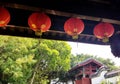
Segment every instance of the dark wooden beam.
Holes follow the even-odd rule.
[[[86,20],[96,21],[100,22],[99,21],[111,23],[115,24],[120,25],[120,20],[116,20],[107,18],[96,17],[84,15],[73,13],[64,12],[60,11],[47,9],[36,7],[35,7],[24,5],[12,3],[4,3],[0,2],[0,5],[7,7],[18,9],[26,10],[30,11],[34,11],[43,12],[54,15],[68,17],[74,17]]]
[[[34,38],[35,40],[35,38],[39,39],[43,39],[56,40],[67,41],[78,42],[89,43],[94,44],[105,45],[109,45],[109,43],[107,43],[101,42],[103,41],[97,38],[93,35],[81,34],[78,36],[78,39],[72,39],[72,37],[68,35],[64,32],[60,31],[48,30],[48,31],[43,33],[41,37],[40,36],[36,36],[34,31],[29,28],[30,27],[25,27],[12,25],[8,25],[4,27],[1,27],[0,30],[0,35],[5,35],[16,36],[21,37]]]

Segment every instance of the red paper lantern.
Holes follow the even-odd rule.
[[[0,27],[4,27],[5,26],[9,23],[10,19],[10,15],[9,11],[5,8],[4,7],[0,7]]]
[[[84,30],[84,24],[82,20],[77,18],[70,18],[65,22],[64,27],[64,31],[69,35],[73,37],[73,39],[77,39],[79,34]]]
[[[112,36],[114,32],[114,28],[112,24],[104,22],[100,22],[102,23],[97,24],[94,29],[94,34],[97,38],[102,39],[103,39],[103,42],[108,42],[108,38]]]
[[[43,33],[41,32],[46,32],[48,29],[49,31],[49,29],[51,25],[51,19],[48,17],[50,16],[48,16],[44,13],[33,13],[29,16],[28,20],[28,24],[30,28],[34,31],[35,31],[36,36],[37,35],[41,35]]]

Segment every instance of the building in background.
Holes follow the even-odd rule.
[[[120,84],[120,70],[116,70],[110,71],[109,70],[107,67],[107,66],[96,60],[91,58],[90,58],[86,60],[82,62],[81,62],[74,67],[70,70],[69,71],[70,75],[71,73],[74,74],[74,84]],[[67,83],[69,84],[73,84],[73,82],[71,83]]]
[[[99,69],[101,67],[105,65],[100,62],[94,59],[90,58],[88,59],[84,60],[86,61],[81,62],[74,67],[68,72],[71,73],[76,73],[74,74],[75,84],[91,84],[91,78],[90,78],[92,74],[96,73]]]

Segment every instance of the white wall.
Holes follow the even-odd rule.
[[[70,79],[67,83],[69,84],[73,84],[73,83]]]
[[[106,71],[102,71],[98,77],[95,77],[91,79],[92,84],[100,84],[101,82],[101,81],[105,80],[105,79],[104,75],[108,72]]]
[[[115,77],[107,78],[106,81],[112,83],[113,84],[117,84],[118,78],[120,77],[116,76]]]
[[[49,84],[55,84],[59,79],[58,78],[56,79],[51,80],[51,83]],[[66,82],[68,83],[66,84],[72,84],[73,84],[72,80],[70,80]],[[65,84],[67,83],[58,82],[57,84]]]

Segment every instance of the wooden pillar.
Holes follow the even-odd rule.
[[[87,77],[86,76],[85,71],[85,67],[83,65],[82,75],[83,73],[83,78]]]
[[[91,75],[92,72],[92,65],[90,64],[89,68],[90,70],[89,71]]]

